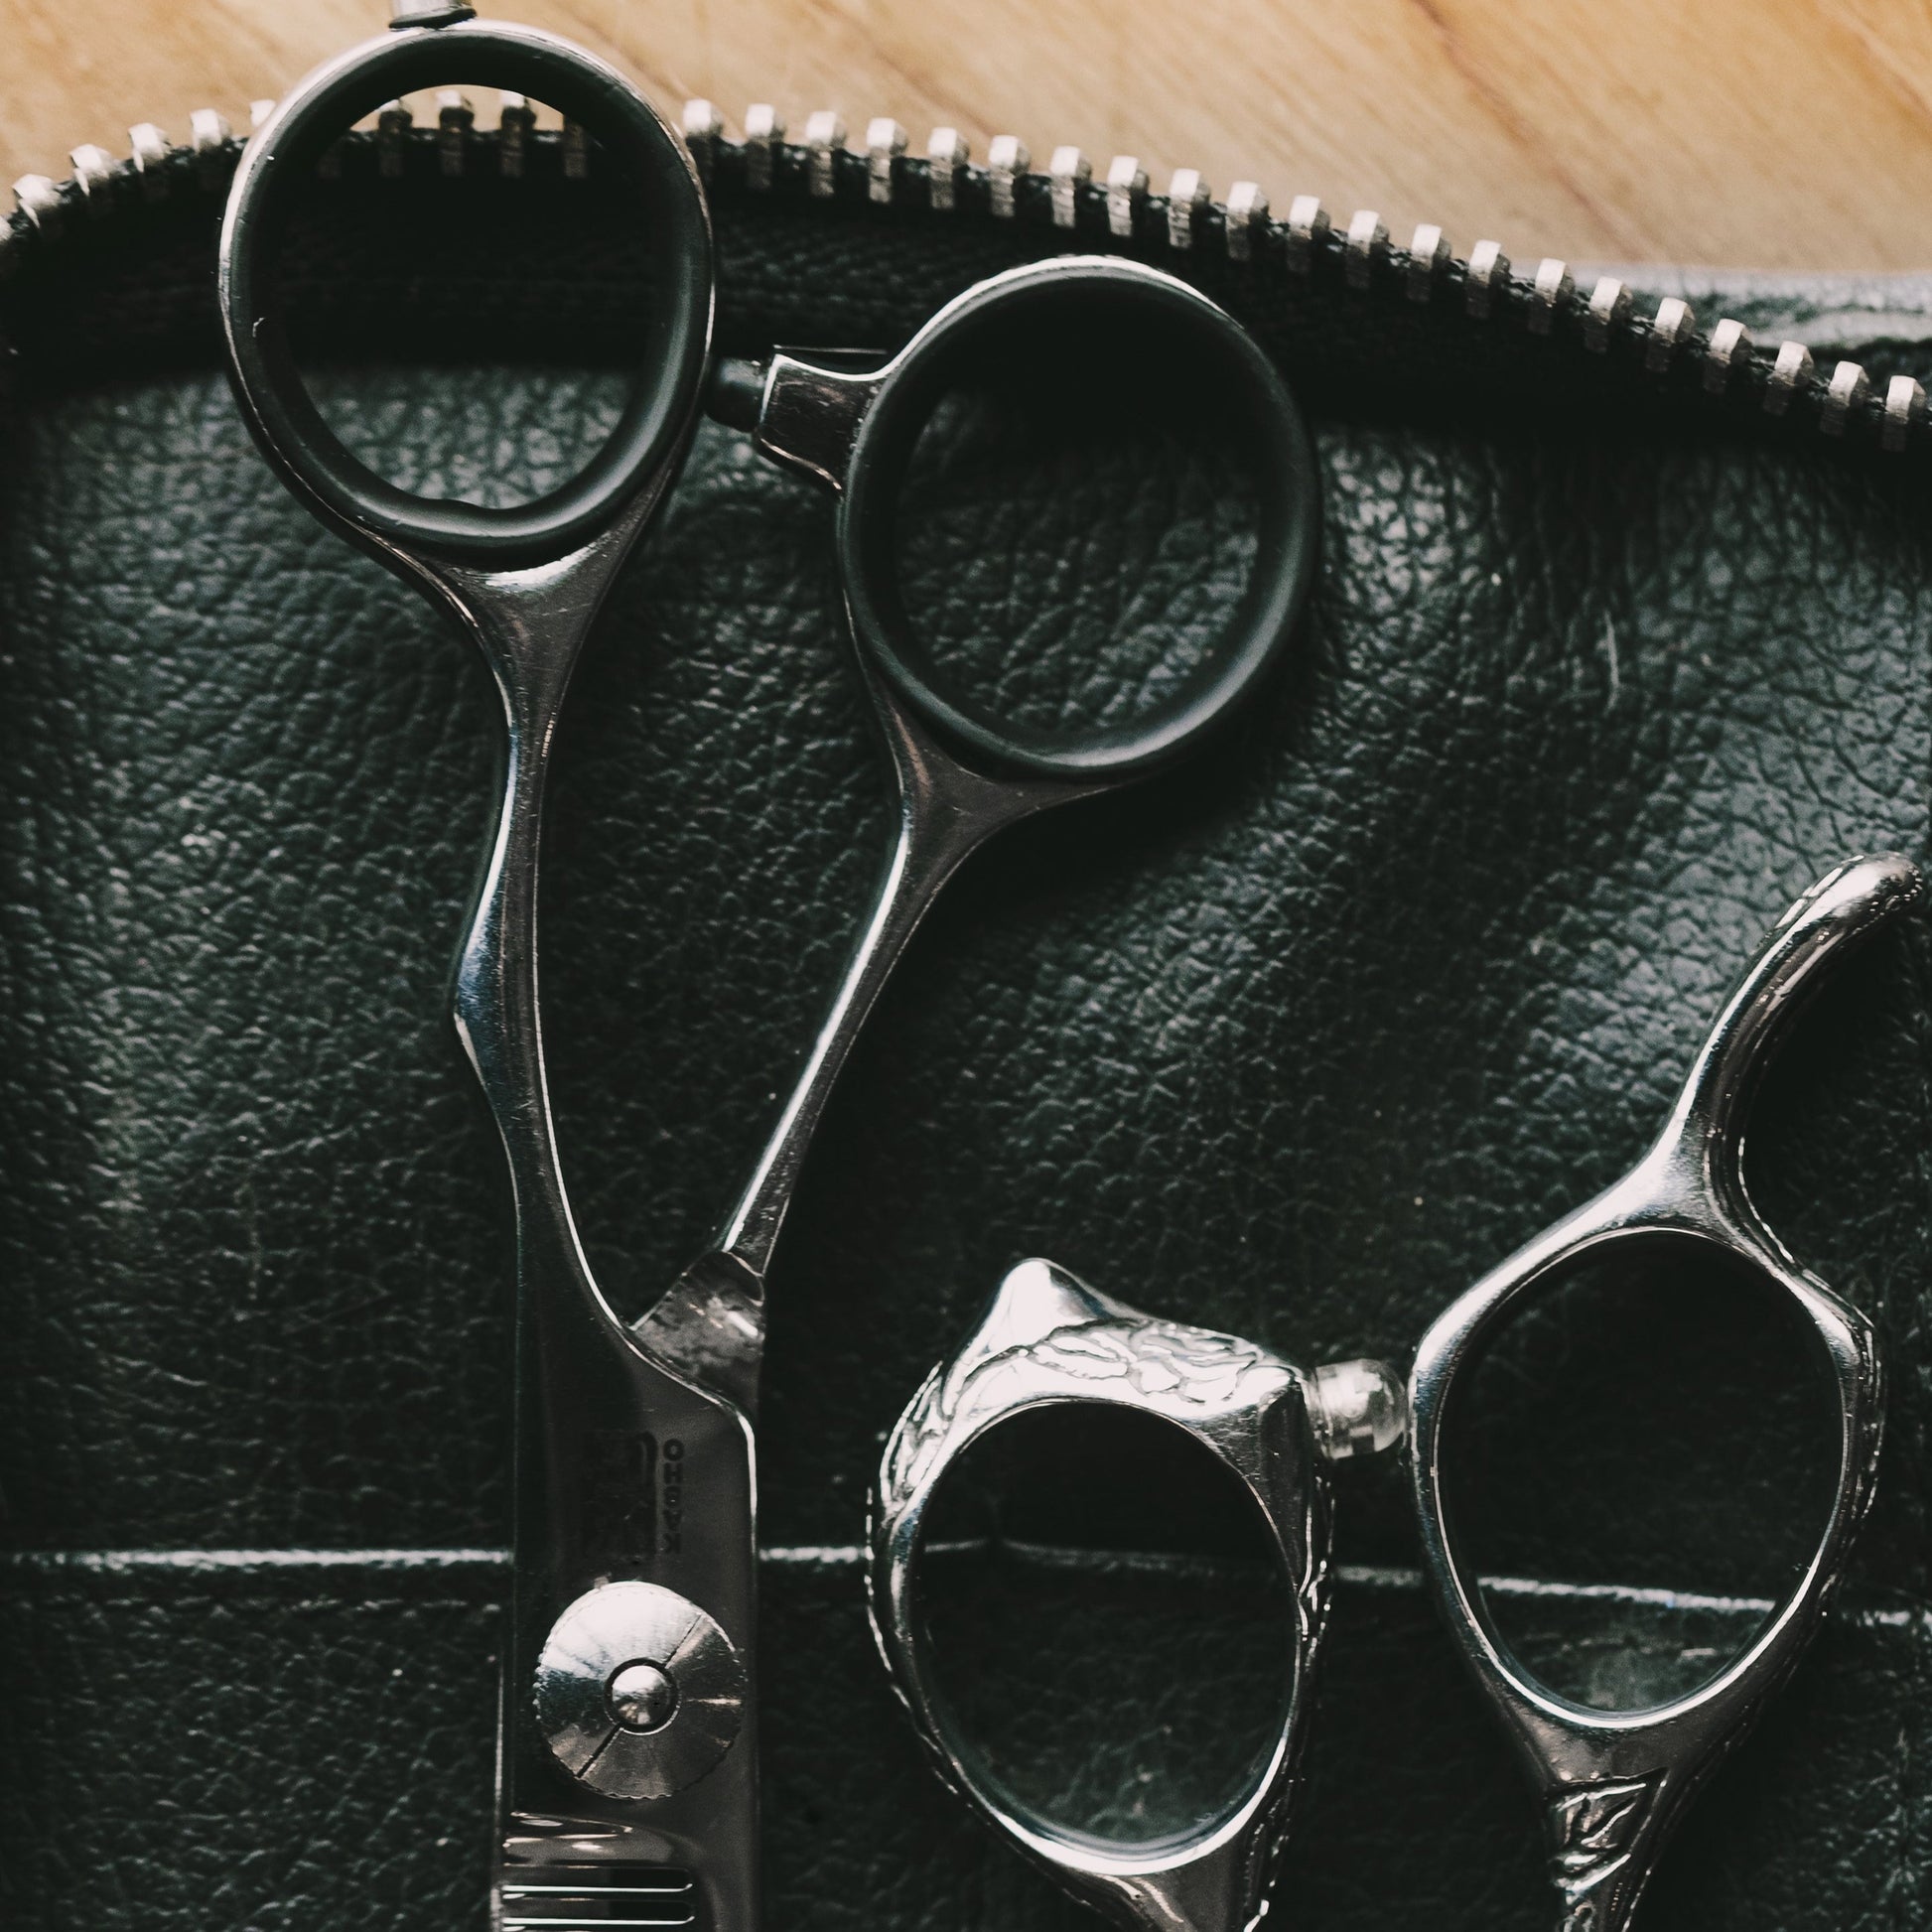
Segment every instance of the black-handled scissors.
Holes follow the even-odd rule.
[[[1412,1375],[1414,1483],[1426,1566],[1464,1661],[1526,1760],[1543,1806],[1552,1880],[1560,1896],[1563,1932],[1625,1932],[1669,1835],[1700,1788],[1789,1675],[1827,1610],[1871,1495],[1882,1418],[1881,1358],[1869,1319],[1797,1263],[1753,1205],[1742,1167],[1749,1102],[1790,1019],[1837,959],[1921,897],[1920,873],[1907,859],[1884,856],[1852,860],[1818,882],[1771,930],[1719,1013],[1656,1141],[1631,1173],[1542,1234],[1459,1297],[1422,1337]],[[1661,1706],[1628,1711],[1590,1710],[1542,1685],[1517,1660],[1486,1610],[1478,1579],[1458,1548],[1444,1479],[1445,1439],[1465,1377],[1501,1328],[1585,1265],[1658,1241],[1696,1242],[1718,1257],[1734,1257],[1800,1311],[1832,1392],[1837,1425],[1835,1501],[1798,1583],[1748,1646],[1700,1688]]]
[[[259,446],[302,501],[455,615],[485,656],[504,703],[509,758],[494,848],[459,968],[455,1018],[504,1139],[517,1205],[514,1602],[502,1673],[498,1911],[503,1928],[562,1922],[677,1923],[694,1905],[710,1932],[752,1932],[759,1919],[755,1663],[755,1424],[766,1273],[807,1147],[842,1063],[919,919],[965,857],[1002,826],[1158,768],[1197,745],[1280,660],[1314,564],[1318,507],[1311,443],[1292,397],[1267,356],[1223,311],[1174,278],[1115,260],[1062,260],[997,277],[949,303],[882,369],[855,376],[780,355],[740,398],[761,448],[838,489],[837,549],[860,668],[892,757],[899,807],[889,861],[842,982],[775,1128],[715,1241],[632,1329],[620,1323],[591,1276],[568,1207],[546,1092],[537,987],[536,886],[545,772],[570,673],[604,596],[677,471],[699,404],[711,316],[711,243],[702,188],[676,135],[622,76],[580,49],[531,30],[462,23],[403,31],[352,50],[305,80],[247,144],[222,227],[219,297],[235,388]],[[496,86],[552,103],[590,130],[636,196],[650,232],[652,289],[638,316],[639,390],[607,446],[573,484],[514,510],[425,501],[391,487],[347,454],[303,391],[272,295],[272,254],[291,191],[345,126],[403,90],[455,81]],[[1132,722],[1065,739],[1006,726],[948,689],[900,609],[891,563],[894,512],[915,440],[956,362],[989,324],[1050,313],[1100,332],[1149,318],[1190,348],[1188,377],[1231,406],[1252,456],[1261,526],[1245,592],[1194,672]]]

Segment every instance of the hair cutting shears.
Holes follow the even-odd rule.
[[[1670,1833],[1699,1789],[1789,1675],[1830,1605],[1871,1495],[1881,1429],[1882,1371],[1876,1336],[1868,1319],[1796,1262],[1751,1202],[1742,1161],[1750,1100],[1788,1022],[1837,959],[1920,897],[1921,876],[1907,859],[1884,856],[1852,860],[1812,886],[1769,934],[1720,1011],[1657,1140],[1631,1173],[1531,1242],[1454,1302],[1422,1337],[1412,1376],[1414,1483],[1426,1565],[1464,1661],[1526,1760],[1544,1809],[1552,1879],[1561,1899],[1563,1932],[1625,1932]],[[1742,1264],[1799,1311],[1835,1401],[1836,1493],[1818,1543],[1791,1592],[1744,1649],[1692,1693],[1654,1708],[1604,1712],[1574,1703],[1538,1681],[1517,1660],[1486,1610],[1478,1578],[1459,1551],[1445,1488],[1445,1438],[1461,1399],[1459,1386],[1505,1325],[1584,1267],[1639,1245],[1689,1241]]]
[[[1532,1767],[1544,1805],[1565,1932],[1624,1932],[1669,1832],[1691,1798],[1789,1673],[1829,1605],[1870,1495],[1881,1421],[1877,1341],[1865,1317],[1797,1265],[1751,1204],[1741,1166],[1748,1104],[1774,1044],[1830,963],[1920,897],[1920,874],[1906,859],[1853,860],[1817,884],[1779,922],[1724,1007],[1655,1145],[1629,1175],[1544,1234],[1457,1300],[1422,1338],[1406,1405],[1376,1363],[1335,1364],[1307,1374],[1250,1341],[1150,1316],[1085,1287],[1046,1261],[1027,1262],[1006,1280],[977,1328],[916,1393],[887,1444],[875,1491],[870,1554],[872,1616],[882,1655],[940,1775],[1067,1890],[1134,1932],[1245,1932],[1265,1909],[1269,1872],[1284,1838],[1308,1681],[1326,1605],[1326,1461],[1395,1443],[1413,1410],[1414,1482],[1426,1565],[1464,1657]],[[1505,1322],[1576,1268],[1625,1244],[1688,1239],[1738,1258],[1803,1311],[1832,1386],[1838,1423],[1836,1499],[1813,1556],[1789,1597],[1741,1654],[1691,1695],[1655,1709],[1606,1713],[1570,1702],[1534,1680],[1514,1658],[1484,1607],[1478,1578],[1458,1554],[1443,1482],[1444,1432],[1460,1379]],[[1189,1829],[1150,1843],[1119,1843],[1056,1825],[1004,1783],[947,1704],[922,1623],[918,1568],[928,1511],[949,1468],[990,1431],[1034,1408],[1098,1402],[1140,1409],[1194,1437],[1244,1484],[1266,1522],[1292,1595],[1275,1744],[1238,1795]]]
[[[593,1278],[572,1221],[546,1092],[538,988],[537,883],[546,770],[572,668],[610,585],[674,479],[704,397],[713,291],[710,228],[701,184],[677,135],[619,72],[546,33],[468,21],[466,7],[417,6],[393,34],[350,50],[304,80],[252,137],[237,171],[220,239],[219,302],[235,390],[258,445],[301,501],[452,614],[483,653],[505,708],[507,766],[495,839],[457,976],[456,1022],[502,1135],[517,1211],[514,1587],[501,1678],[498,1924],[702,1922],[713,1932],[750,1932],[759,1923],[754,1439],[766,1275],[808,1143],[847,1053],[919,918],[964,858],[1003,826],[1159,768],[1197,746],[1280,660],[1314,562],[1317,502],[1311,445],[1295,403],[1269,359],[1224,312],[1177,280],[1128,262],[1064,259],[995,277],[944,307],[885,366],[860,375],[784,355],[719,385],[719,412],[754,429],[759,447],[838,491],[836,539],[852,636],[897,782],[897,823],[887,866],[841,985],[764,1150],[712,1244],[632,1329],[618,1321]],[[636,199],[648,228],[651,277],[638,317],[639,386],[607,445],[571,484],[517,508],[410,497],[363,467],[330,431],[301,385],[273,291],[273,253],[294,190],[347,125],[405,90],[454,82],[494,86],[549,103],[589,130]],[[1047,316],[1100,332],[1142,322],[1188,346],[1184,378],[1220,395],[1246,431],[1260,517],[1246,589],[1189,674],[1128,722],[1070,737],[1009,725],[951,687],[904,614],[891,565],[894,511],[917,436],[960,356],[994,331]]]
[[[1048,1261],[1034,1259],[1011,1271],[968,1339],[926,1379],[889,1438],[874,1494],[869,1556],[872,1624],[882,1657],[938,1774],[987,1821],[1073,1895],[1134,1932],[1245,1932],[1266,1911],[1269,1882],[1285,1838],[1310,1702],[1308,1691],[1330,1599],[1328,1462],[1391,1448],[1407,1431],[1402,1385],[1382,1363],[1355,1360],[1304,1371],[1252,1341],[1144,1313],[1081,1283]],[[1140,1841],[1117,1841],[1049,1819],[1009,1785],[964,1731],[939,1683],[922,1612],[919,1564],[930,1508],[949,1468],[991,1431],[1034,1410],[1080,1404],[1132,1410],[1173,1427],[1216,1457],[1254,1504],[1289,1594],[1272,1740],[1236,1793],[1182,1830]]]

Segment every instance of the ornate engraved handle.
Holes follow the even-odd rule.
[[[1406,1417],[1400,1384],[1380,1363],[1352,1363],[1308,1375],[1259,1346],[1230,1335],[1150,1316],[1085,1286],[1046,1260],[1030,1260],[1009,1273],[973,1334],[924,1382],[888,1441],[873,1501],[869,1579],[873,1627],[882,1657],[940,1776],[1070,1892],[1126,1926],[1156,1932],[1243,1932],[1263,1911],[1267,1882],[1284,1834],[1306,1709],[1305,1690],[1325,1617],[1328,1592],[1328,1507],[1324,1460],[1399,1441]],[[947,1466],[988,1431],[1026,1410],[1063,1403],[1112,1403],[1165,1419],[1205,1446],[1235,1474],[1258,1506],[1293,1590],[1294,1608],[1283,1664],[1281,1718],[1276,1741],[1244,1793],[1186,1833],[1148,1844],[1116,1843],[1065,1829],[1036,1815],[988,1775],[939,1695],[928,1667],[918,1602],[917,1559],[926,1508]]]
[[[1524,1755],[1544,1806],[1552,1879],[1561,1899],[1563,1932],[1626,1932],[1664,1844],[1692,1798],[1789,1675],[1829,1606],[1870,1497],[1882,1420],[1880,1363],[1874,1331],[1864,1316],[1797,1264],[1751,1205],[1740,1166],[1749,1101],[1790,1019],[1833,961],[1921,896],[1920,873],[1903,857],[1850,860],[1811,888],[1768,935],[1719,1014],[1658,1139],[1630,1173],[1529,1244],[1454,1302],[1422,1338],[1412,1376],[1414,1475],[1426,1565],[1466,1664]],[[1443,1439],[1458,1376],[1513,1314],[1614,1242],[1661,1235],[1696,1238],[1740,1259],[1808,1316],[1835,1396],[1839,1420],[1837,1496],[1817,1547],[1796,1587],[1747,1648],[1697,1691],[1662,1706],[1620,1713],[1587,1709],[1553,1693],[1521,1669],[1486,1614],[1475,1580],[1460,1564],[1443,1491]]]

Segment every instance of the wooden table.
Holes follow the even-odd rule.
[[[919,153],[933,124],[956,124],[982,158],[992,134],[1021,135],[1040,168],[1055,144],[1078,144],[1102,171],[1115,153],[1136,153],[1161,191],[1176,166],[1198,167],[1219,196],[1233,179],[1257,179],[1281,210],[1295,193],[1315,192],[1338,218],[1375,207],[1401,241],[1423,220],[1443,224],[1456,253],[1493,236],[1514,259],[1672,260],[1771,268],[1918,268],[1932,257],[1932,8],[1923,0],[493,0],[492,12],[559,30],[622,64],[664,105],[709,96],[735,132],[750,101],[774,103],[796,134],[813,108],[839,109],[857,143],[873,115],[896,116]],[[152,119],[181,139],[192,108],[212,104],[245,129],[249,100],[274,94],[321,57],[385,24],[379,0],[0,0],[0,184],[31,170],[66,177],[69,149],[88,141],[125,153],[127,124]]]

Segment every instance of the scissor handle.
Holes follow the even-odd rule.
[[[1319,490],[1312,444],[1295,397],[1266,351],[1234,318],[1190,285],[1144,264],[1105,257],[1068,256],[1005,271],[973,286],[937,311],[881,370],[857,375],[780,354],[765,372],[729,371],[713,405],[722,418],[752,425],[765,453],[814,475],[838,490],[837,549],[856,644],[895,692],[928,724],[999,766],[1063,779],[1127,778],[1183,755],[1249,695],[1281,658],[1311,584],[1318,546]],[[1243,594],[1200,662],[1167,697],[1128,723],[1064,734],[999,719],[950,689],[904,611],[894,558],[898,500],[921,433],[963,364],[995,330],[1032,320],[1064,326],[1069,319],[1098,339],[1126,324],[1154,325],[1175,350],[1147,378],[1168,390],[1194,385],[1215,393],[1250,462],[1260,510],[1256,551]]]
[[[870,1613],[882,1657],[939,1775],[1077,1898],[1144,1932],[1240,1932],[1256,1918],[1283,1838],[1307,1706],[1306,1688],[1327,1608],[1328,1499],[1324,1460],[1394,1442],[1405,1420],[1399,1384],[1378,1364],[1356,1363],[1309,1376],[1257,1345],[1228,1334],[1152,1317],[1085,1286],[1050,1262],[1035,1259],[1009,1273],[971,1336],[925,1381],[889,1438],[872,1502],[869,1550]],[[1283,1660],[1280,1721],[1273,1744],[1243,1793],[1187,1831],[1145,1844],[1114,1842],[1043,1819],[994,1775],[960,1728],[934,1680],[919,1604],[918,1560],[927,1507],[946,1469],[985,1433],[1028,1410],[1066,1404],[1112,1404],[1165,1420],[1204,1446],[1235,1475],[1259,1509],[1292,1589],[1292,1623]]]
[[[283,478],[333,525],[385,558],[425,553],[432,559],[508,568],[557,562],[611,527],[633,497],[662,479],[680,455],[702,386],[712,312],[711,238],[700,180],[678,135],[621,73],[579,47],[536,29],[466,21],[455,25],[394,31],[350,50],[310,73],[249,139],[231,189],[219,244],[218,302],[236,394],[257,443]],[[636,194],[648,234],[650,278],[637,306],[641,379],[605,445],[574,480],[520,506],[492,507],[416,496],[379,477],[346,449],[318,411],[296,367],[274,282],[275,259],[293,192],[347,127],[388,100],[417,87],[455,83],[494,86],[546,101],[595,133]]]
[[[1464,1661],[1526,1759],[1543,1805],[1552,1878],[1562,1902],[1564,1932],[1625,1932],[1668,1837],[1690,1801],[1790,1674],[1830,1605],[1871,1495],[1882,1425],[1882,1368],[1875,1332],[1864,1315],[1796,1264],[1756,1211],[1742,1182],[1741,1150],[1748,1103],[1791,1018],[1831,964],[1921,896],[1920,873],[1907,859],[1891,855],[1847,861],[1806,893],[1767,935],[1715,1021],[1659,1138],[1630,1173],[1551,1228],[1459,1297],[1422,1337],[1412,1374],[1413,1471],[1425,1563]],[[1655,1707],[1599,1712],[1556,1694],[1521,1667],[1486,1610],[1479,1582],[1462,1560],[1444,1488],[1444,1436],[1457,1409],[1459,1384],[1511,1318],[1621,1243],[1692,1239],[1740,1262],[1801,1310],[1837,1407],[1837,1485],[1832,1509],[1802,1577],[1750,1644],[1698,1690]]]

